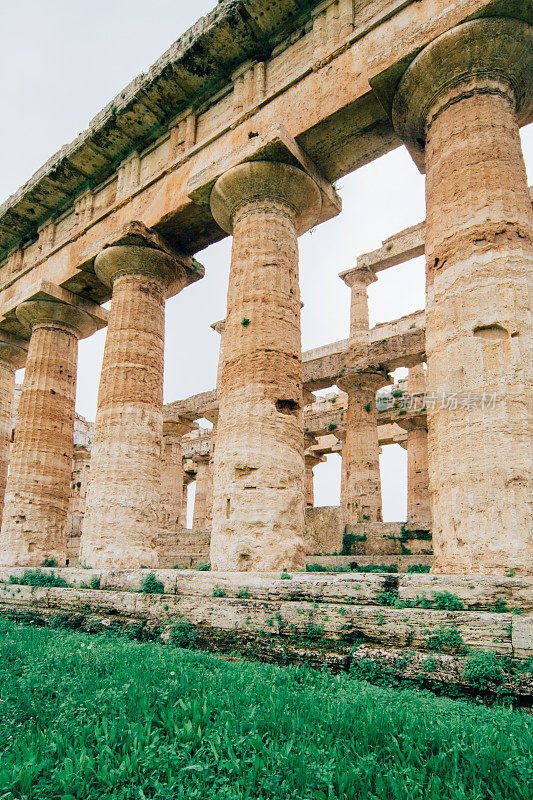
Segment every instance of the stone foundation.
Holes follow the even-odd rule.
[[[64,569],[58,571],[70,588],[31,587],[8,582],[11,576],[22,576],[23,568],[0,569],[0,613],[39,624],[49,623],[95,631],[111,627],[135,630],[139,637],[168,640],[175,625],[190,626],[201,649],[241,653],[272,661],[326,665],[336,670],[348,668],[352,660],[371,659],[400,676],[473,688],[465,669],[469,654],[482,649],[506,660],[500,662],[508,671],[499,683],[483,687],[485,692],[507,689],[527,705],[531,701],[533,677],[529,671],[517,672],[512,666],[533,655],[533,579],[518,578],[489,578],[478,575],[452,576],[373,574],[312,575],[297,572],[283,580],[278,573],[219,573],[158,570],[152,574],[163,584],[164,594],[144,594],[140,590],[149,570],[111,571]],[[436,602],[436,593],[450,592],[459,610],[423,608],[421,603]],[[397,605],[413,603],[414,607],[392,607],[383,603],[395,596]],[[84,589],[95,579],[99,580],[100,589]]]

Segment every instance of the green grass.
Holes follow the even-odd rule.
[[[373,686],[344,674],[337,676],[303,667],[285,668],[222,658],[196,651],[50,628],[35,628],[0,619],[0,800],[286,800],[407,800],[531,800],[533,781],[533,719],[520,712],[439,698],[422,691]]]

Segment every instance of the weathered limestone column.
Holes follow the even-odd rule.
[[[346,439],[342,450],[343,464],[343,484],[341,488],[341,497],[344,507],[346,524],[351,525],[361,522],[382,522],[381,483],[380,479],[377,411],[375,400],[375,392],[387,382],[386,374],[381,369],[343,376],[337,382],[338,386],[349,395],[346,420]],[[378,279],[368,268],[356,268],[339,274],[351,290],[350,347],[354,354],[365,349],[370,343],[369,315],[367,287]]]
[[[170,281],[179,290],[189,282],[184,269],[170,254],[154,248],[134,245],[119,245],[106,248],[95,260],[95,270],[101,281],[113,287],[111,306],[100,383],[91,462],[91,476],[81,543],[81,560],[94,568],[122,569],[157,566],[156,537],[160,510],[164,332],[164,307],[166,291]]]
[[[207,530],[208,505],[212,502],[212,490],[210,487],[212,480],[210,458],[210,454],[194,454],[193,459],[197,466],[195,495],[193,515],[193,523],[192,527],[194,531],[202,532]]]
[[[304,512],[303,404],[297,236],[315,222],[321,207],[321,194],[314,181],[299,169],[278,163],[252,162],[235,167],[218,179],[211,196],[211,210],[220,227],[233,234],[233,243],[224,340],[214,478],[213,531],[211,541],[211,564],[217,570],[274,570],[304,566],[305,549],[303,540]]]
[[[409,426],[407,436],[407,457],[408,465],[407,498],[407,519],[411,526],[427,526],[431,521],[428,466],[428,434],[425,422],[414,418]],[[408,390],[411,395],[424,395],[426,387],[425,371],[423,365],[419,364],[410,368],[408,378]]]
[[[55,560],[59,566],[64,566],[66,559],[66,527],[71,485],[78,343],[78,338],[90,335],[96,328],[89,314],[65,303],[47,300],[27,301],[17,308],[17,316],[31,331],[23,385],[18,408],[15,437],[11,455],[0,538],[0,565],[39,566],[47,560]]]
[[[518,20],[490,18],[464,23],[439,37],[416,57],[401,80],[394,102],[393,117],[397,130],[415,154],[425,157],[427,217],[426,232],[427,284],[426,331],[429,393],[444,399],[428,407],[430,488],[433,500],[434,572],[441,573],[482,572],[499,575],[511,569],[522,575],[533,572],[533,530],[531,525],[532,469],[531,431],[532,411],[532,327],[528,288],[533,260],[533,218],[519,136],[519,122],[530,115],[533,102],[533,28]]]
[[[322,457],[315,455],[311,452],[305,452],[305,508],[314,508],[314,483],[313,468],[324,461]]]
[[[189,421],[182,422],[173,420],[164,422],[163,429],[161,471],[161,515],[160,520],[163,527],[172,529],[180,525],[182,514],[184,476],[182,461],[182,450],[181,443],[183,435],[191,429],[192,425]]]
[[[0,524],[2,519],[5,492],[10,454],[12,425],[13,401],[15,386],[15,371],[24,366],[27,354],[27,343],[3,332],[0,335]]]

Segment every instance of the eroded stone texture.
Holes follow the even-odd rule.
[[[304,511],[303,402],[297,236],[313,223],[322,205],[318,186],[300,169],[275,163],[251,162],[236,167],[217,180],[211,199],[212,214],[224,229],[234,232],[222,364],[214,480],[213,524],[211,560],[214,569],[261,570],[302,567],[304,563]]]
[[[404,75],[394,102],[395,127],[414,151],[425,146],[427,218],[426,234],[428,391],[447,400],[428,409],[430,482],[433,499],[433,539],[435,551],[435,573],[466,573],[473,570],[495,575],[512,569],[525,575],[533,570],[533,546],[530,503],[531,497],[532,333],[529,297],[533,257],[533,221],[517,122],[531,112],[533,81],[533,27],[516,20],[488,19],[469,22],[447,32],[421,52]]]
[[[84,563],[96,567],[132,568],[157,565],[156,540],[160,509],[164,334],[164,311],[165,293],[170,281],[175,285],[181,281],[181,289],[188,282],[184,272],[170,255],[154,248],[133,245],[108,247],[96,258],[95,269],[101,280],[113,286],[113,291],[100,384],[92,454],[91,475],[81,546],[81,558]]]
[[[346,524],[353,524],[366,521],[379,522],[382,518],[381,482],[380,478],[377,410],[375,400],[375,392],[388,382],[386,371],[376,369],[344,376],[336,382],[348,395],[348,405],[346,419],[346,438],[342,448],[343,472],[341,495],[345,510]],[[367,286],[378,279],[370,269],[357,268],[341,273],[341,277],[351,289],[350,350],[355,354],[370,344],[370,333]]]
[[[306,509],[314,507],[314,481],[313,468],[324,460],[321,456],[317,456],[310,452],[306,452],[304,460],[305,462],[305,505]]]
[[[0,334],[0,524],[2,518],[5,490],[7,480],[11,438],[13,398],[15,387],[15,370],[22,367],[25,362],[27,351],[27,346],[25,342],[5,334]]]
[[[165,528],[173,529],[181,526],[183,512],[182,508],[183,502],[184,474],[182,462],[182,449],[181,444],[182,438],[192,427],[192,423],[185,421],[168,421],[163,424],[162,456],[161,461],[161,514],[160,519],[161,525]]]
[[[193,459],[197,463],[196,484],[192,529],[199,532],[208,530],[208,519],[211,515],[210,508],[212,501],[212,482],[211,461],[210,454],[196,454]]]
[[[0,539],[0,565],[40,566],[47,559],[56,561],[59,566],[66,562],[66,525],[69,504],[73,451],[74,413],[76,382],[78,338],[94,332],[94,323],[85,312],[63,303],[43,300],[25,302],[17,308],[18,319],[31,330],[24,380],[18,410],[15,440],[12,448]]]
[[[407,437],[407,454],[408,470],[407,493],[407,517],[411,526],[427,525],[431,519],[428,465],[428,433],[425,421],[416,418],[409,422]],[[410,394],[423,395],[426,390],[425,368],[421,364],[410,368],[408,378],[408,390]]]

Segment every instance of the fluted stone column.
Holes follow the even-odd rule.
[[[168,421],[163,424],[162,454],[161,467],[161,524],[166,528],[172,529],[181,524],[182,512],[184,477],[182,461],[182,449],[181,445],[182,437],[193,427],[190,422]]]
[[[426,230],[427,294],[426,330],[429,396],[444,394],[444,402],[428,403],[429,471],[433,508],[434,572],[441,573],[482,572],[499,575],[511,569],[522,575],[533,572],[533,529],[531,525],[532,469],[531,431],[532,409],[532,325],[528,294],[533,258],[533,218],[519,136],[519,121],[529,117],[533,102],[533,28],[519,20],[488,18],[465,23],[440,36],[416,57],[401,80],[394,102],[393,117],[397,131],[414,151],[425,157],[427,218]]]
[[[305,452],[305,504],[306,508],[314,508],[314,478],[313,473],[314,467],[323,462],[323,458],[314,454],[311,452]]]
[[[92,567],[122,569],[157,566],[156,539],[160,509],[164,334],[164,311],[165,295],[170,281],[178,289],[189,283],[183,270],[169,254],[151,247],[119,245],[107,248],[95,260],[95,271],[103,282],[113,287],[111,306],[100,383],[91,462],[91,476],[82,536],[81,560]]]
[[[27,354],[27,343],[3,332],[0,335],[0,524],[2,519],[4,500],[8,471],[11,443],[13,404],[15,385],[15,371],[24,366]]]
[[[427,526],[431,521],[428,467],[428,433],[425,420],[421,421],[415,417],[410,423],[407,434],[407,452],[408,470],[407,493],[407,517],[411,527],[422,526]],[[410,368],[408,378],[408,390],[410,395],[424,395],[426,388],[425,371],[423,365],[419,364]]]
[[[321,195],[315,183],[300,169],[276,163],[252,162],[235,167],[218,179],[211,197],[212,214],[224,230],[234,233],[220,387],[219,415],[215,456],[213,523],[210,560],[215,570],[261,570],[296,569],[304,564],[305,549],[303,539],[304,507],[303,404],[297,235],[310,227],[321,209]]]
[[[212,491],[209,485],[212,485],[212,479],[210,459],[210,454],[195,454],[193,459],[197,465],[195,497],[193,515],[193,531],[202,532],[207,530],[208,505],[211,503]]]
[[[375,394],[387,381],[385,371],[378,370],[343,376],[337,382],[339,387],[348,394],[348,404],[346,418],[346,437],[342,451],[343,463],[343,484],[341,488],[341,498],[345,512],[346,524],[351,525],[362,522],[382,522],[382,508],[377,413]],[[339,274],[351,290],[350,335],[350,349],[356,355],[358,351],[363,352],[370,343],[369,313],[367,287],[378,279],[368,268],[356,268]]]
[[[0,538],[0,565],[40,566],[48,559],[63,567],[66,560],[66,528],[72,470],[78,338],[89,335],[96,329],[92,320],[85,312],[64,303],[45,300],[24,302],[17,309],[17,316],[31,331],[24,379],[18,409],[14,443],[12,448]]]

